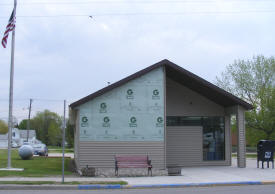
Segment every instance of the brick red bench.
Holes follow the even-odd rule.
[[[116,155],[115,158],[115,175],[118,176],[118,169],[121,168],[147,168],[148,170],[148,176],[150,172],[151,176],[152,176],[152,169],[151,160],[149,160],[148,156],[134,156]]]

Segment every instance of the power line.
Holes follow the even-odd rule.
[[[91,16],[130,16],[147,15],[189,15],[189,14],[193,15],[199,14],[197,15],[204,14],[234,14],[251,13],[271,13],[275,12],[275,10],[245,10],[241,11],[203,11],[179,12],[145,12],[127,13],[111,13],[95,14],[91,14]]]
[[[75,2],[71,1],[55,2],[57,1],[52,2],[46,1],[38,2],[32,1],[34,2],[26,2],[17,4],[20,6],[28,5],[63,5],[70,4],[74,5],[87,4],[113,4],[111,5],[118,4],[196,4],[201,3],[206,4],[213,3],[217,3],[217,1],[211,0],[204,0],[206,1],[198,0],[182,0],[184,1],[178,0],[173,0],[169,1],[167,0],[157,1],[153,1],[147,0],[149,1],[79,1]],[[255,0],[233,0],[229,1],[224,1],[220,3],[247,3],[247,2],[251,3],[251,2],[255,3],[259,3],[274,2],[273,0],[263,0],[259,1]],[[13,4],[11,3],[1,3],[0,6],[13,6]]]
[[[43,101],[56,102],[62,102],[65,100],[56,99],[52,99],[38,98],[31,98],[35,101]]]
[[[67,17],[91,17],[89,16],[96,17],[117,16],[155,16],[162,15],[169,16],[192,15],[214,15],[233,14],[241,14],[260,13],[275,13],[275,10],[243,10],[241,11],[208,11],[188,12],[145,12],[125,13],[109,13],[89,14],[74,14],[54,15],[18,15],[17,18],[48,18]],[[4,16],[0,16],[0,19],[5,19],[8,18]]]
[[[30,99],[25,98],[27,99],[21,98],[17,98],[19,99],[14,99],[14,101],[25,101]],[[3,102],[8,101],[9,101],[9,99],[0,99],[0,101],[5,101]]]
[[[58,99],[54,99],[40,98],[32,98],[33,100],[38,101],[53,101],[58,102],[62,102],[65,100]],[[29,101],[29,98],[21,98],[23,99],[17,98],[19,99],[14,99],[14,101]],[[10,99],[0,99],[0,101],[7,101]]]

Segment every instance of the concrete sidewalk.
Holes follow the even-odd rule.
[[[62,157],[62,153],[48,153],[48,157]],[[64,155],[65,157],[69,157],[73,159],[74,157],[74,153],[65,153]]]
[[[275,169],[269,168],[262,169],[256,167],[256,159],[247,159],[247,168],[237,168],[237,163],[236,159],[233,159],[232,166],[219,166],[197,167],[187,167],[182,169],[182,176],[173,176],[151,177],[132,177],[122,178],[122,180],[127,181],[129,185],[137,185],[160,184],[172,184],[193,183],[218,183],[241,182],[266,182],[275,181]]]
[[[109,178],[87,177],[65,177],[65,181],[68,182],[76,181],[85,183],[89,182],[108,181],[108,182],[115,181],[124,181],[128,182],[127,188],[132,187],[142,187],[175,186],[193,185],[197,186],[204,185],[202,186],[210,185],[223,184],[227,185],[234,184],[271,184],[269,183],[275,184],[275,169],[269,168],[262,169],[260,168],[256,168],[256,159],[247,159],[247,168],[237,168],[236,159],[233,159],[233,163],[232,166],[228,166],[202,167],[192,167],[182,169],[182,176],[164,176],[142,177],[127,177]],[[61,176],[59,177],[0,177],[0,181],[52,181],[61,182]],[[88,189],[91,187],[82,187]]]

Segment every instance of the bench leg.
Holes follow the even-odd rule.
[[[148,177],[150,173],[151,177],[152,175],[152,168],[150,167],[148,167]]]
[[[118,176],[118,168],[115,168],[115,176]]]

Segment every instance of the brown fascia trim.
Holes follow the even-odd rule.
[[[185,69],[177,65],[172,62],[168,61],[170,62],[165,65],[168,66],[174,69],[175,70],[180,72],[190,77],[196,81],[201,83],[205,86],[208,87],[216,92],[226,96],[226,97],[230,98],[238,104],[241,105],[248,110],[250,110],[254,108],[253,105],[250,104],[234,95],[215,85],[200,77]]]
[[[69,105],[69,107],[73,109],[74,108],[91,100],[94,98],[99,96],[109,91],[122,85],[147,73],[154,69],[162,66],[169,67],[185,75],[182,76],[187,76],[202,84],[207,87],[208,87],[216,92],[221,94],[231,99],[236,102],[236,104],[242,105],[242,106],[248,110],[253,109],[253,106],[250,104],[237,97],[230,93],[198,76],[166,59],[165,59],[161,61],[144,69],[137,72],[123,79],[108,86],[77,101]]]

